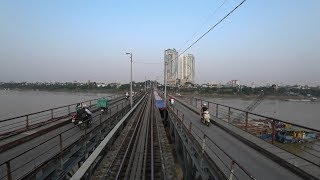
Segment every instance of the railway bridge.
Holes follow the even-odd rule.
[[[150,91],[135,95],[132,109],[128,100],[118,95],[106,97],[111,103],[107,110],[101,111],[96,106],[97,98],[83,103],[88,104],[93,113],[91,126],[83,130],[71,123],[71,117],[75,112],[75,104],[60,107],[0,121],[0,179],[128,179],[320,179],[320,144],[319,139],[320,131],[316,129],[305,127],[269,117],[264,116],[197,98],[169,96],[175,98],[175,103],[159,109],[154,92]],[[304,142],[284,144],[280,138],[281,125],[288,125],[317,137]],[[208,127],[200,122],[199,110],[204,101],[208,105],[211,116],[211,123]]]

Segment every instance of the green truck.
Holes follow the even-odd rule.
[[[97,108],[100,108],[101,110],[102,111],[106,111],[108,108],[109,104],[109,100],[105,98],[101,98],[97,100],[97,105],[96,103]]]

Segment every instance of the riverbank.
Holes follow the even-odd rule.
[[[13,89],[0,89],[0,90],[7,91],[33,91],[38,92],[36,91],[47,92],[58,92],[75,93],[93,93],[91,94],[99,93],[103,93],[118,94],[122,94],[126,92],[126,91],[119,90],[115,89],[77,89],[73,90],[67,89],[24,89],[17,88]]]
[[[198,97],[207,98],[215,98],[232,99],[249,100],[253,100],[257,98],[259,96],[257,95],[248,95],[230,94],[203,94],[185,93],[181,93],[181,95],[186,96]],[[276,96],[268,95],[264,97],[264,99],[271,100],[279,100],[283,101],[298,100],[304,100],[309,99],[308,97],[298,96],[287,96],[281,95],[283,96]]]

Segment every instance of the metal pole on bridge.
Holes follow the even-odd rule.
[[[164,105],[166,108],[166,99],[167,91],[166,93],[167,79],[167,72],[166,74],[167,68],[167,62],[165,59],[164,66]]]
[[[130,55],[131,68],[130,83],[130,107],[132,110],[132,53],[127,53],[125,54]]]
[[[12,180],[13,178],[12,179],[11,168],[10,161],[8,161],[6,162],[7,174],[7,178],[8,180]]]

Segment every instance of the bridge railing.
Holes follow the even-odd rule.
[[[299,157],[304,159],[313,164],[319,166],[320,162],[320,130],[314,128],[308,127],[267,116],[261,115],[255,113],[249,112],[236,108],[213,102],[198,98],[188,97],[182,97],[186,102],[200,110],[202,104],[206,103],[209,108],[210,115],[217,119],[224,121],[242,130],[260,138],[267,142],[272,144]]]
[[[115,119],[116,114],[123,110],[128,109],[130,106],[129,101],[124,101],[124,102],[111,106],[107,109],[109,110],[92,116],[92,124],[95,127],[88,129],[80,130],[78,126],[76,125],[67,128],[63,128],[62,132],[59,132],[51,137],[31,147],[27,147],[24,151],[9,158],[4,161],[0,162],[0,180],[7,179],[9,180],[26,178],[31,173],[35,170],[41,167],[46,165],[50,160],[55,159],[59,159],[61,163],[60,165],[60,169],[63,170],[64,158],[64,153],[74,147],[74,144],[81,141],[87,147],[86,142],[90,140],[88,139],[93,137],[92,133],[100,133],[98,129],[102,127],[105,127],[110,119]],[[107,115],[108,118],[104,120],[102,118],[103,115]],[[122,113],[123,116],[126,113]],[[1,159],[5,159],[4,157]],[[95,139],[97,141],[99,140]]]
[[[228,154],[213,140],[209,137],[204,134],[201,128],[189,121],[185,120],[183,113],[173,107],[169,106],[168,108],[170,112],[174,114],[175,119],[177,119],[180,124],[188,131],[188,133],[193,139],[201,150],[201,155],[200,153],[201,158],[211,159],[227,179],[255,179],[246,169]]]
[[[50,122],[65,118],[66,117],[70,116],[70,114],[75,112],[75,108],[77,103],[73,103],[75,104],[71,104],[59,107],[49,109],[37,112],[24,115],[6,119],[2,120],[0,120],[0,137],[2,136],[6,136],[14,133],[23,131],[37,127]],[[88,105],[89,106],[95,106],[96,102],[99,98],[95,99],[85,101],[81,102],[78,103],[83,103]],[[112,95],[105,98],[109,99],[113,99],[120,96],[121,95]]]

